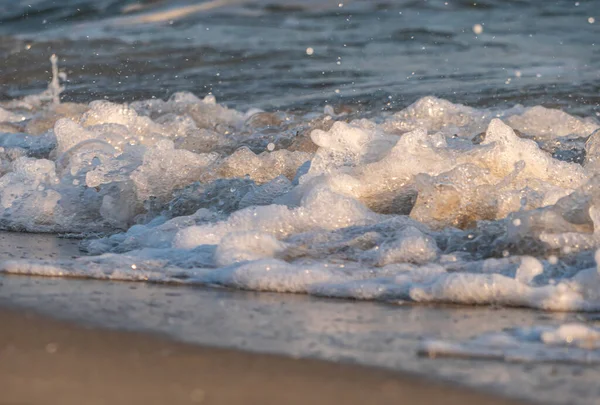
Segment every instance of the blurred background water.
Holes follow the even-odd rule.
[[[313,110],[326,104],[351,105],[368,113],[400,109],[424,95],[435,95],[472,106],[543,105],[585,115],[600,115],[600,0],[527,1],[523,0],[295,0],[128,1],[106,0],[0,0],[0,100],[18,97],[44,90],[51,75],[48,57],[56,52],[61,68],[69,75],[64,100],[87,101],[100,98],[123,101],[154,97],[165,98],[176,91],[189,90],[201,96],[212,91],[218,101],[240,109],[254,107],[272,110]]]

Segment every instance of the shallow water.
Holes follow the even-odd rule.
[[[511,308],[385,304],[316,298],[305,295],[262,293],[210,288],[186,288],[163,285],[0,275],[0,305],[34,310],[48,316],[99,327],[155,333],[191,343],[303,358],[315,358],[374,366],[412,372],[431,378],[441,379],[501,395],[547,404],[596,404],[599,393],[597,364],[582,364],[529,361],[523,358],[506,362],[473,360],[466,357],[450,358],[422,355],[423,343],[433,341],[460,342],[479,336],[507,333],[535,325],[549,329],[570,322],[594,322],[593,316],[570,313],[553,313]],[[77,243],[47,235],[0,233],[0,259],[11,258],[15,253],[29,257],[50,256],[66,259],[77,253]],[[531,354],[540,350],[540,344],[526,347]]]
[[[138,5],[107,2],[40,2],[1,7],[0,48],[6,67],[0,73],[0,168],[0,228],[13,231],[44,232],[85,239],[78,246],[90,256],[1,260],[0,273],[167,283],[176,286],[223,286],[256,291],[275,291],[393,303],[411,302],[526,307],[548,311],[591,313],[600,310],[600,274],[598,270],[600,154],[598,16],[597,2],[486,1],[474,3],[458,1],[326,2],[156,2]],[[474,336],[469,341],[436,339],[424,342],[420,350],[431,355],[470,356],[513,361],[563,361],[582,364],[598,363],[600,332],[585,316],[579,322]]]

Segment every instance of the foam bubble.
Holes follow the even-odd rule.
[[[597,157],[599,124],[595,118],[580,118],[552,108],[516,106],[508,109],[476,109],[433,97],[424,97],[401,111],[370,118],[328,106],[311,113],[238,111],[219,104],[212,94],[202,98],[182,91],[165,100],[155,99],[122,104],[99,100],[86,104],[68,104],[47,96],[2,103],[0,118],[11,131],[0,134],[0,227],[11,230],[97,234],[80,245],[93,257],[55,261],[15,261],[0,263],[0,272],[226,286],[259,290],[296,292],[357,299],[523,306],[552,311],[591,311],[600,309],[600,279],[594,255],[599,247],[600,201]]]
[[[508,332],[488,333],[463,342],[457,342],[441,340],[426,340],[421,346],[420,351],[432,357],[444,356],[451,357],[489,359],[523,363],[536,362],[583,364],[587,365],[600,363],[600,356],[597,349],[600,348],[600,331],[596,328],[581,323],[570,323],[552,327],[545,327],[535,326],[527,328],[518,328]]]

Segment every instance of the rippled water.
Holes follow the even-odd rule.
[[[599,112],[600,22],[588,23],[590,17],[598,18],[598,1],[452,0],[335,0],[212,1],[213,7],[170,20],[164,13],[202,2],[155,1],[134,12],[136,3],[117,1],[10,1],[0,2],[0,57],[4,60],[0,75],[0,97],[12,98],[42,90],[49,78],[47,58],[55,52],[70,78],[65,100],[88,101],[99,98],[121,101],[154,97],[164,98],[182,89],[202,95],[209,91],[228,106],[310,110],[325,103],[350,104],[367,112],[404,107],[424,95],[432,94],[472,106],[535,105],[556,106],[587,115]],[[158,23],[142,23],[151,13],[168,19]],[[480,23],[484,31],[478,36],[472,31]],[[314,48],[313,56],[306,55],[306,48]]]

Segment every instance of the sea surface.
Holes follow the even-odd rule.
[[[590,18],[598,19],[598,1],[454,0],[304,0],[140,1],[44,0],[18,1],[0,1],[0,55],[4,61],[0,77],[0,97],[10,99],[42,91],[51,77],[47,60],[55,52],[69,77],[63,99],[85,102],[104,98],[120,102],[156,97],[166,98],[178,91],[189,91],[201,96],[211,91],[221,103],[237,108],[300,109],[311,111],[327,103],[335,105],[350,104],[368,113],[404,108],[422,96],[433,95],[480,108],[510,106],[517,103],[555,107],[585,115],[599,113],[599,49],[600,22],[589,23]],[[185,13],[187,7],[200,4],[213,5],[201,11]],[[162,17],[162,22],[143,23],[147,15]],[[182,10],[180,18],[169,18],[171,10]],[[478,35],[473,30],[478,23],[483,31]],[[310,48],[315,52],[309,56],[306,51]]]
[[[33,306],[69,319],[93,319],[95,323],[171,334],[178,339],[256,350],[351,361],[420,372],[547,403],[596,403],[600,337],[600,1],[452,0],[326,1],[300,0],[122,1],[50,0],[0,1],[0,231],[0,300],[6,304]],[[200,334],[197,323],[212,325]],[[223,325],[209,317],[218,313]]]

